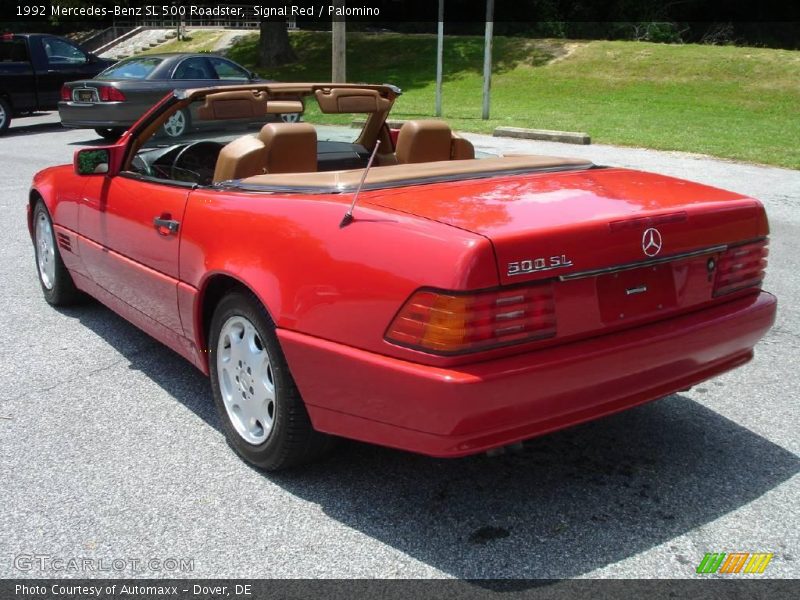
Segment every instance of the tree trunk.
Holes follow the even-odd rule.
[[[259,59],[260,66],[265,67],[278,67],[296,61],[297,58],[290,44],[287,28],[287,22],[284,20],[263,20],[260,24]]]

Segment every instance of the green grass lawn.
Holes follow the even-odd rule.
[[[483,41],[482,37],[445,37],[443,116],[455,129],[486,133],[501,125],[589,132],[594,142],[703,153],[738,160],[800,168],[800,52],[727,46],[667,45],[638,42],[536,40],[495,37],[492,89],[492,119],[481,121]],[[352,82],[393,83],[405,90],[391,114],[396,118],[420,118],[432,115],[434,107],[436,38],[432,35],[352,34],[348,34],[348,80]],[[290,36],[299,58],[297,63],[268,72],[256,66],[257,34],[244,39],[229,51],[229,56],[267,78],[290,81],[325,81],[330,79],[330,33],[298,32]],[[309,120],[319,119],[310,113]]]
[[[193,30],[188,33],[187,37],[183,40],[179,40],[174,38],[156,47],[145,50],[138,54],[150,54],[168,52],[198,52],[211,51],[217,42],[224,35],[224,31],[220,30],[212,30],[208,31],[200,30]]]

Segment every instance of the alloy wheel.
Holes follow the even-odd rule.
[[[185,112],[181,110],[171,116],[166,122],[163,127],[164,131],[167,136],[175,138],[179,137],[184,134],[187,127],[187,118]]]
[[[56,266],[55,257],[55,248],[52,227],[45,213],[40,213],[38,216],[35,229],[36,256],[39,273],[41,280],[46,289],[52,290],[55,282],[55,270]]]
[[[229,418],[239,436],[249,444],[258,445],[266,441],[273,427],[276,410],[276,395],[272,363],[268,352],[255,327],[247,318],[238,315],[229,318],[221,329],[217,349],[217,376],[224,405]]]

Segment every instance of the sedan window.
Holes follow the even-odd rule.
[[[249,80],[249,73],[244,69],[235,64],[220,58],[208,58],[217,75],[220,80]]]
[[[135,58],[122,61],[110,67],[97,76],[96,79],[108,80],[123,79],[145,79],[163,60],[159,58],[146,58]]]
[[[173,79],[188,80],[214,80],[218,79],[216,73],[212,71],[206,59],[201,57],[195,57],[186,59],[182,61],[173,74]]]

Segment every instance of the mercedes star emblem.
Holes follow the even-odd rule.
[[[649,228],[644,231],[642,239],[642,248],[645,254],[651,257],[657,255],[660,251],[662,247],[662,237],[659,231],[654,228]]]

